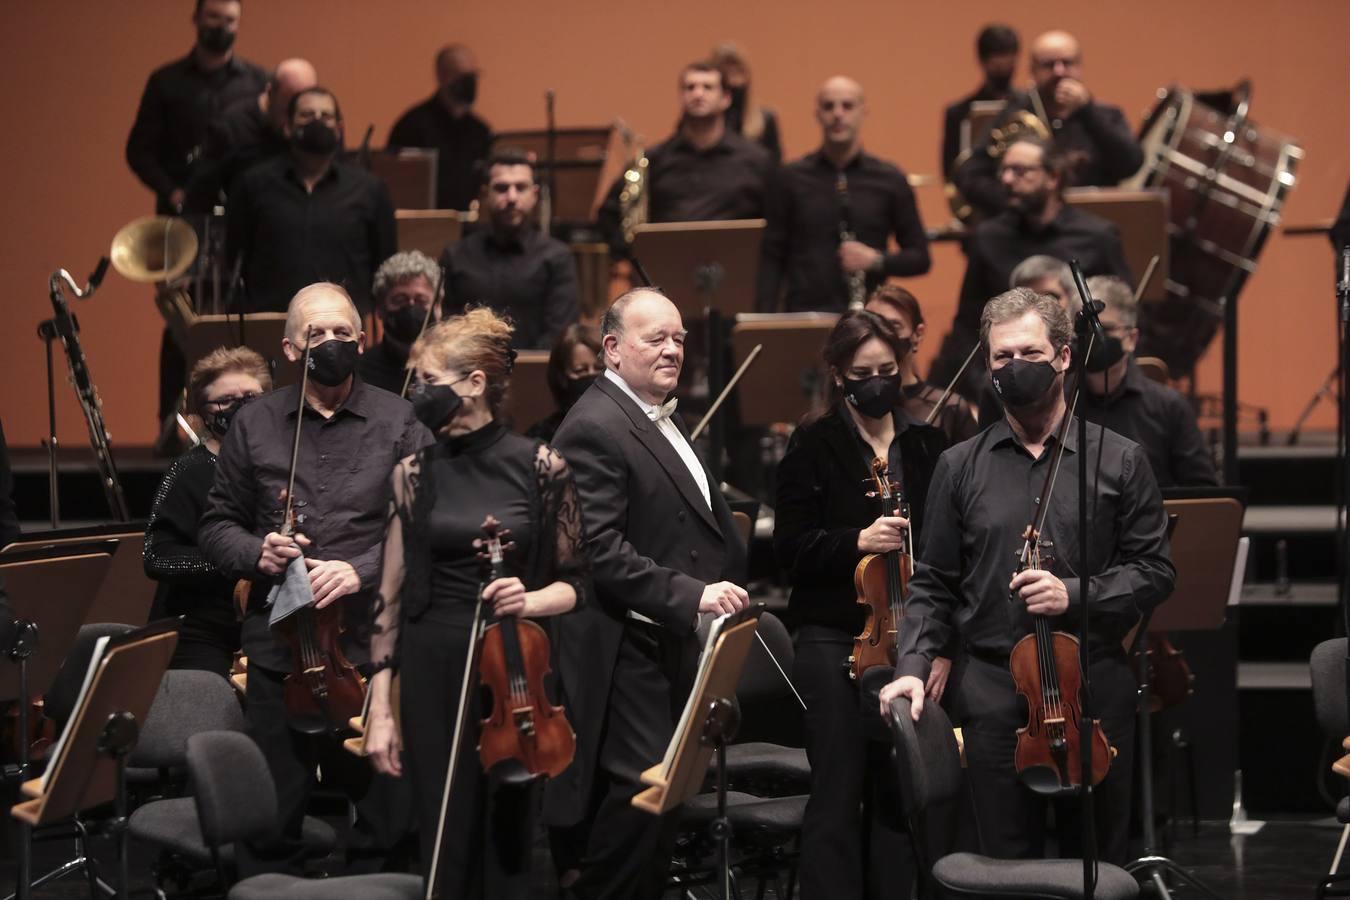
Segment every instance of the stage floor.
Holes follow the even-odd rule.
[[[1282,819],[1268,822],[1257,834],[1243,837],[1230,836],[1226,822],[1203,822],[1199,836],[1179,835],[1172,856],[1225,900],[1278,900],[1309,897],[1331,862],[1340,831],[1332,818],[1318,819]],[[35,890],[34,897],[55,900],[89,897],[87,885],[75,876]],[[69,856],[70,841],[36,845],[34,872],[47,872]],[[149,887],[153,854],[144,847],[132,846],[133,887]],[[12,890],[14,875],[13,845],[0,865],[0,896]],[[557,897],[550,872],[541,872],[536,897]],[[107,867],[114,861],[108,841],[97,841],[96,856]],[[755,885],[752,880],[741,885],[743,897],[755,897]],[[1181,900],[1198,896],[1195,892],[1178,888],[1173,895]],[[546,859],[540,858],[541,870],[547,867]],[[678,897],[672,890],[667,897]]]

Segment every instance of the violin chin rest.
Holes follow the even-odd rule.
[[[491,779],[496,783],[511,785],[521,785],[529,783],[539,777],[531,773],[517,758],[505,758],[493,765],[489,773]]]
[[[1021,770],[1018,775],[1024,785],[1037,794],[1049,797],[1061,797],[1074,795],[1077,791],[1071,786],[1066,786],[1061,782],[1059,773],[1055,768],[1047,766],[1031,766]]]

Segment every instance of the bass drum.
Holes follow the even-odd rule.
[[[1121,187],[1165,189],[1169,197],[1170,270],[1165,298],[1151,307],[1142,319],[1140,354],[1162,357],[1176,376],[1190,374],[1222,323],[1223,304],[1235,301],[1272,228],[1279,224],[1281,207],[1296,182],[1296,170],[1304,152],[1294,140],[1260,127],[1248,117],[1250,85],[1245,81],[1230,92],[1200,95],[1178,86],[1158,91],[1159,101],[1146,120],[1140,136],[1145,161],[1139,172]]]

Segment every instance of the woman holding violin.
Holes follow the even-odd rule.
[[[880,316],[860,310],[842,316],[828,338],[823,353],[836,401],[826,413],[796,429],[777,472],[775,550],[792,583],[787,617],[793,627],[796,651],[793,678],[806,703],[807,748],[812,772],[812,788],[803,823],[800,875],[803,898],[861,898],[875,891],[884,870],[894,879],[894,861],[906,854],[901,826],[876,814],[896,814],[894,802],[875,802],[876,788],[868,779],[889,772],[888,745],[867,739],[853,657],[868,643],[855,640],[865,627],[880,641],[881,665],[891,665],[894,636],[883,621],[904,598],[886,596],[887,578],[880,579],[883,596],[873,596],[870,617],[855,588],[855,569],[869,555],[899,555],[913,543],[906,530],[919,528],[931,473],[947,442],[941,431],[911,419],[902,409],[901,370],[911,349]],[[908,509],[909,515],[885,515],[872,462],[884,461],[886,485]],[[945,671],[931,680],[933,695],[940,698]]]
[[[952,717],[963,729],[967,771],[983,853],[1000,859],[1043,857],[1049,781],[1066,800],[1056,802],[1061,856],[1074,856],[1080,847],[1079,798],[1059,789],[1059,783],[1080,784],[1077,758],[1080,673],[1075,639],[1083,602],[1091,605],[1089,643],[1094,712],[1109,744],[1094,761],[1094,783],[1108,768],[1095,793],[1100,859],[1121,865],[1127,859],[1136,687],[1121,641],[1132,626],[1170,593],[1176,576],[1168,551],[1166,514],[1143,448],[1098,425],[1088,426],[1086,447],[1080,449],[1063,385],[1072,354],[1069,319],[1055,299],[1018,287],[987,302],[979,327],[993,386],[1003,398],[1005,417],[941,456],[928,499],[926,529],[901,630],[897,679],[881,691],[882,710],[897,696],[909,697],[914,718],[922,716],[929,662],[959,635],[964,659],[949,689]],[[1091,498],[1090,579],[1085,587],[1074,571],[1079,559],[1077,453],[1086,452],[1095,501]],[[1063,714],[1054,715],[1036,681],[1057,681],[1062,689],[1048,702]],[[1053,664],[1038,669],[1035,647],[1055,647]],[[1048,477],[1057,457],[1063,461],[1055,478]]]
[[[411,398],[418,416],[436,435],[437,443],[399,462],[392,475],[393,492],[372,654],[380,669],[372,679],[366,746],[378,771],[410,778],[417,796],[423,867],[428,873],[435,857],[441,897],[526,897],[538,791],[487,776],[477,750],[488,713],[475,680],[467,694],[468,708],[439,848],[435,844],[461,691],[480,592],[486,621],[549,617],[571,610],[584,598],[586,565],[580,511],[570,472],[562,457],[547,445],[512,433],[498,419],[514,359],[511,324],[487,309],[476,309],[434,325],[412,348],[409,363],[416,375]],[[485,520],[490,516],[506,530],[498,577],[485,576],[480,555]],[[390,688],[394,668],[400,677],[401,735],[395,720]]]

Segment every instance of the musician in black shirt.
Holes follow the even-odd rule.
[[[489,126],[472,112],[477,95],[479,72],[475,56],[468,47],[456,44],[443,47],[436,55],[435,70],[438,87],[433,97],[410,108],[394,124],[387,141],[388,148],[428,148],[437,150],[437,178],[436,207],[443,209],[467,210],[478,195],[479,181],[478,164],[489,155],[492,144],[492,134]]]
[[[1087,361],[1086,389],[1080,398],[1078,408],[1083,417],[1140,444],[1145,450],[1160,488],[1179,486],[1213,486],[1218,484],[1214,462],[1207,449],[1189,401],[1177,391],[1145,376],[1133,361],[1139,338],[1138,305],[1128,284],[1110,276],[1097,276],[1087,280],[1090,295],[1106,304],[1100,315],[1107,343],[1094,348]]]
[[[727,129],[724,118],[731,101],[720,71],[710,63],[696,62],[685,67],[680,78],[682,116],[677,132],[664,142],[647,150],[648,221],[655,223],[759,218],[765,215],[765,194],[774,164],[766,150]],[[620,197],[622,178],[616,180],[598,213],[598,226],[616,254],[626,254],[626,241],[622,231]]]
[[[820,149],[781,169],[773,181],[770,193],[768,230],[765,234],[757,294],[757,308],[763,312],[777,311],[780,289],[785,295],[786,310],[844,310],[850,303],[849,277],[864,275],[864,293],[889,276],[921,275],[931,267],[927,237],[905,174],[897,166],[863,152],[860,130],[867,111],[862,88],[855,80],[835,76],[821,85],[816,102],[816,117],[823,133]],[[893,236],[900,247],[897,253],[888,252],[888,242]],[[842,240],[842,232],[851,232],[851,239]]]
[[[204,145],[209,124],[231,105],[257,96],[267,81],[266,71],[234,54],[233,47],[239,28],[242,4],[237,0],[198,0],[192,21],[197,30],[197,42],[187,56],[159,68],[148,78],[126,146],[126,161],[136,175],[156,196],[156,213],[173,214],[182,213],[190,177]]]
[[[343,142],[342,119],[336,97],[329,90],[316,86],[293,96],[287,125],[290,153],[259,165],[238,178],[227,214],[227,254],[232,260],[242,256],[247,312],[285,310],[292,296],[306,284],[328,280],[343,286],[352,296],[362,314],[370,310],[370,290],[375,269],[396,250],[396,229],[390,196],[383,182],[363,169],[337,160]]]
[[[407,375],[407,363],[411,346],[421,332],[429,309],[437,305],[444,293],[436,294],[441,282],[441,270],[437,263],[420,250],[398,252],[384,261],[376,272],[372,290],[375,302],[375,317],[382,325],[382,339],[362,353],[358,367],[360,377],[369,384],[401,396]],[[439,308],[432,310],[432,323],[439,318]]]
[[[1137,171],[1143,162],[1142,151],[1119,107],[1098,103],[1082,80],[1082,52],[1078,41],[1065,31],[1049,31],[1036,38],[1030,51],[1033,90],[1012,98],[993,127],[1000,128],[1024,112],[1038,118],[1052,136],[1056,149],[1067,159],[1066,186],[1114,186]],[[988,135],[974,147],[971,156],[955,173],[955,181],[965,198],[982,215],[994,215],[1007,207],[1008,199],[999,186],[999,160],[990,155]]]
[[[568,245],[545,234],[533,220],[540,193],[532,160],[520,151],[500,150],[486,164],[486,198],[487,226],[448,246],[440,259],[445,272],[445,308],[448,315],[460,314],[473,305],[486,305],[511,319],[515,330],[514,341],[517,348],[549,348],[569,324],[577,319],[578,289],[574,258]]]
[[[946,107],[944,114],[944,127],[941,163],[944,179],[951,181],[954,174],[955,163],[962,149],[961,129],[969,114],[973,103],[981,101],[1004,101],[1013,93],[1011,85],[1020,49],[1020,42],[1016,31],[1007,25],[991,24],[981,29],[976,42],[977,58],[985,80],[975,92]],[[973,134],[969,143],[975,143]]]
[[[1041,253],[1064,260],[1077,259],[1086,275],[1110,274],[1131,281],[1118,229],[1112,223],[1066,204],[1062,196],[1065,160],[1051,145],[1032,136],[1015,140],[1006,150],[1000,168],[1003,189],[1008,193],[1010,208],[977,226],[967,241],[967,266],[952,327],[930,369],[930,380],[946,384],[975,345],[982,307],[987,299],[1008,289],[1013,270],[1027,258]],[[982,368],[973,365],[958,388],[969,397],[977,397]]]
[[[1071,423],[1064,442],[1064,461],[1051,497],[1042,496],[1060,422],[1067,413],[1062,380],[1070,360],[1070,328],[1067,316],[1055,301],[1019,287],[989,301],[981,317],[981,336],[993,380],[1009,410],[1005,418],[943,454],[934,473],[908,606],[901,622],[897,679],[881,692],[883,715],[893,696],[908,695],[916,718],[921,714],[930,661],[958,636],[965,652],[952,674],[948,692],[954,719],[963,725],[968,769],[984,853],[1001,858],[1038,857],[1044,854],[1045,800],[1021,784],[1013,768],[1016,730],[1026,724],[1025,706],[1017,696],[1007,662],[1015,643],[1033,629],[1031,615],[1049,615],[1053,629],[1076,634],[1081,604],[1092,604],[1089,644],[1096,715],[1118,753],[1096,794],[1101,859],[1124,863],[1132,777],[1135,683],[1121,642],[1132,626],[1169,595],[1175,581],[1161,496],[1144,448],[1100,426],[1089,426],[1087,447],[1079,447],[1077,427]],[[1090,539],[1092,581],[1086,591],[1074,571],[1079,559],[1077,454],[1100,466]],[[1051,503],[1041,535],[1042,549],[1052,558],[1046,567],[1012,575],[1023,534],[1041,502]],[[1060,834],[1062,854],[1074,855],[1077,834]]]

